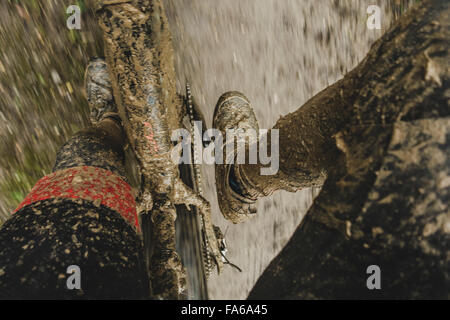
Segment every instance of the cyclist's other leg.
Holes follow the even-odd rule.
[[[149,286],[134,199],[131,188],[124,175],[124,152],[125,134],[116,115],[109,115],[100,119],[95,125],[75,135],[59,150],[53,172],[38,181],[32,190],[12,216],[0,229],[0,297],[7,298],[145,298],[149,296]]]
[[[258,164],[248,164],[216,164],[216,177],[219,206],[224,216],[235,223],[242,222],[257,212],[255,203],[258,198],[269,195],[278,190],[296,191],[306,187],[322,186],[331,167],[335,165],[334,161],[338,158],[339,150],[337,149],[334,136],[349,117],[350,111],[338,105],[331,107],[323,102],[327,96],[336,90],[336,85],[332,85],[321,94],[311,99],[305,106],[290,114],[279,119],[277,123],[268,133],[266,139],[261,139],[248,143],[246,148],[251,150],[250,143],[258,144]],[[231,129],[241,129],[260,132],[255,115],[248,99],[242,94],[238,92],[228,92],[220,97],[215,109],[213,127],[221,131],[227,144],[232,143],[226,141],[226,130]],[[264,156],[270,160],[268,165],[261,164],[261,156],[264,149],[268,152]]]

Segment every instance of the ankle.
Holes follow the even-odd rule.
[[[119,116],[116,114],[109,114],[104,116],[104,118],[95,126],[98,128],[105,132],[105,133],[112,142],[115,147],[121,147],[121,148],[125,145],[126,141],[126,135]]]

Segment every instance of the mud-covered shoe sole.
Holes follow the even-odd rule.
[[[117,108],[113,96],[112,86],[107,66],[105,60],[100,58],[95,58],[90,61],[87,67],[85,75],[85,84],[86,96],[90,109],[90,120],[92,124],[96,124],[108,115],[117,113]]]
[[[245,221],[256,214],[256,199],[243,194],[243,189],[239,182],[240,180],[239,173],[234,171],[235,166],[228,164],[215,164],[215,172],[218,201],[220,209],[224,217],[234,223],[240,223]],[[231,129],[252,129],[258,132],[259,126],[255,115],[248,99],[242,93],[235,91],[224,93],[219,99],[214,110],[213,123],[213,127],[221,132],[225,140],[226,138],[226,130]]]

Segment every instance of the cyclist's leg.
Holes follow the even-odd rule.
[[[142,244],[137,229],[138,225],[134,200],[131,189],[123,175],[123,153],[122,149],[124,138],[121,127],[111,119],[105,119],[96,126],[78,133],[63,146],[58,153],[54,172],[39,181],[13,215],[0,229],[0,295],[9,298],[142,298],[148,296],[148,281],[143,256]],[[79,265],[81,273],[81,290],[71,290],[67,289],[67,268],[72,265]]]
[[[267,149],[272,151],[271,158],[278,157],[277,161],[278,167],[273,170],[273,174],[263,174],[261,169],[272,165],[248,164],[236,165],[234,169],[238,176],[242,176],[246,188],[263,196],[269,195],[277,190],[295,191],[304,188],[322,186],[330,169],[334,166],[340,152],[336,145],[336,135],[350,118],[350,109],[337,104],[332,106],[324,100],[333,95],[340,83],[337,83],[311,99],[308,103],[294,112],[280,118],[268,134],[267,141]],[[277,137],[272,139],[272,133],[276,129]],[[277,144],[272,149],[272,143]]]
[[[335,143],[335,135],[349,117],[349,111],[335,104],[331,107],[323,101],[336,90],[337,84],[328,88],[321,94],[314,97],[303,107],[279,120],[275,126],[268,133],[266,143],[261,138],[257,142],[260,146],[253,150],[258,150],[258,164],[248,164],[249,160],[244,164],[216,164],[216,177],[219,206],[224,216],[235,223],[242,222],[256,212],[255,202],[259,198],[269,195],[277,190],[295,191],[305,187],[321,186],[324,182],[328,172],[339,153]],[[225,140],[229,139],[226,134],[227,129],[245,129],[248,137],[249,130],[258,131],[258,125],[252,108],[248,99],[239,92],[228,92],[221,96],[216,106],[214,116],[213,127],[221,131]],[[270,152],[270,156],[266,155],[270,161],[268,165],[261,164],[262,149]],[[232,143],[225,141],[226,144]]]
[[[59,150],[53,172],[39,181],[12,216],[0,229],[0,296],[7,298],[143,298],[149,297],[149,285],[133,194],[125,176],[123,147],[125,142],[125,135],[112,103],[112,97],[108,92],[108,80],[104,62],[95,60],[88,68],[88,99],[92,110],[91,119],[95,125],[78,133]],[[71,274],[67,274],[67,268],[72,265],[79,266],[81,273],[81,290],[68,290],[67,281]]]
[[[319,114],[315,119],[323,121],[322,126],[310,126],[311,132],[320,135],[340,116],[345,116],[349,110],[354,111],[336,135],[330,137],[341,152],[338,156],[333,150],[306,145],[313,152],[320,151],[333,162],[324,166],[328,176],[320,193],[287,244],[266,269],[250,294],[250,299],[329,299],[344,298],[425,299],[448,298],[449,286],[448,250],[450,241],[449,230],[445,224],[448,219],[449,183],[442,183],[449,174],[449,145],[450,127],[447,88],[444,84],[450,78],[449,69],[445,67],[450,55],[446,43],[449,26],[447,17],[450,9],[448,1],[423,1],[403,18],[374,45],[363,62],[332,89],[319,94],[297,112],[282,119],[278,125],[293,129],[284,133],[295,148],[302,148],[293,140],[302,141],[297,133],[316,121],[298,117],[306,106],[323,110],[328,105],[342,113]],[[301,169],[299,154],[285,143],[284,147],[294,154],[287,159],[288,167],[280,158],[280,170]],[[423,80],[423,65],[417,63],[423,56],[426,64],[432,61],[434,70],[439,70],[439,81]],[[370,290],[369,266],[379,268],[378,279],[382,282],[381,290]],[[280,145],[280,155],[288,153]],[[289,124],[289,120],[303,120]]]

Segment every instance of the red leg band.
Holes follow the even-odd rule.
[[[107,170],[96,167],[84,166],[57,171],[40,179],[23,201],[14,212],[16,212],[22,208],[35,202],[54,198],[73,199],[81,199],[91,201],[99,205],[101,204],[117,212],[140,232],[140,228],[136,208],[135,198],[133,194],[131,186],[119,176]]]

